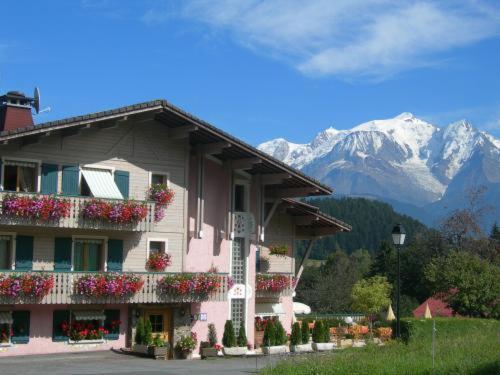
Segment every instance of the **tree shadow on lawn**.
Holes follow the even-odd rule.
[[[473,375],[483,375],[500,374],[500,360],[492,362],[491,363],[482,365],[472,372]]]

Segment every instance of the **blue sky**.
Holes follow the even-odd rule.
[[[163,98],[231,133],[255,145],[270,138],[283,137],[296,142],[307,142],[318,132],[330,126],[340,129],[349,128],[367,120],[392,117],[402,112],[411,112],[440,126],[464,118],[481,128],[500,138],[500,7],[497,1],[456,0],[452,1],[313,0],[229,1],[220,0],[150,1],[87,0],[83,1],[9,2],[2,4],[2,31],[0,35],[0,92],[20,90],[30,94],[36,84],[42,91],[42,106],[50,106],[52,111],[37,116],[36,121],[41,122],[159,98]]]

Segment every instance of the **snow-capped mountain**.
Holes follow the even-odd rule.
[[[309,144],[295,144],[281,138],[262,143],[258,148],[280,160],[332,186],[337,194],[372,197],[388,201],[400,210],[431,224],[448,210],[465,205],[464,192],[472,186],[485,185],[488,189],[485,198],[499,212],[495,215],[500,218],[499,198],[500,194],[500,140],[489,134],[477,130],[465,120],[460,121],[441,128],[417,118],[410,113],[403,113],[393,118],[367,122],[348,130],[327,129],[319,133]]]

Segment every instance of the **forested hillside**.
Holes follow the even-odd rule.
[[[379,247],[382,240],[391,241],[391,232],[394,224],[399,223],[403,224],[407,232],[409,242],[417,232],[425,231],[426,227],[422,223],[408,216],[396,213],[390,205],[379,201],[360,198],[343,198],[337,199],[329,197],[308,200],[309,203],[318,207],[325,213],[335,217],[351,225],[353,230],[349,233],[342,233],[319,240],[314,247],[310,258],[315,259],[326,259],[330,253],[336,250],[344,250],[349,254],[358,249],[365,249],[373,254]],[[304,250],[302,247],[298,252],[299,257]]]

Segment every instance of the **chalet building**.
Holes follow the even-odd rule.
[[[301,197],[328,195],[333,192],[330,188],[163,100],[158,100],[36,125],[31,117],[33,100],[18,92],[10,92],[0,97],[0,356],[115,349],[133,345],[136,324],[141,317],[151,320],[153,334],[158,334],[173,345],[181,336],[196,332],[199,342],[206,339],[209,324],[214,323],[221,341],[225,321],[231,318],[237,330],[244,323],[249,343],[254,344],[254,320],[256,316],[277,316],[289,333],[293,315],[293,291],[302,269],[293,259],[297,240],[309,240],[306,259],[315,239],[351,229],[348,225],[324,214],[314,207],[296,200]]]

